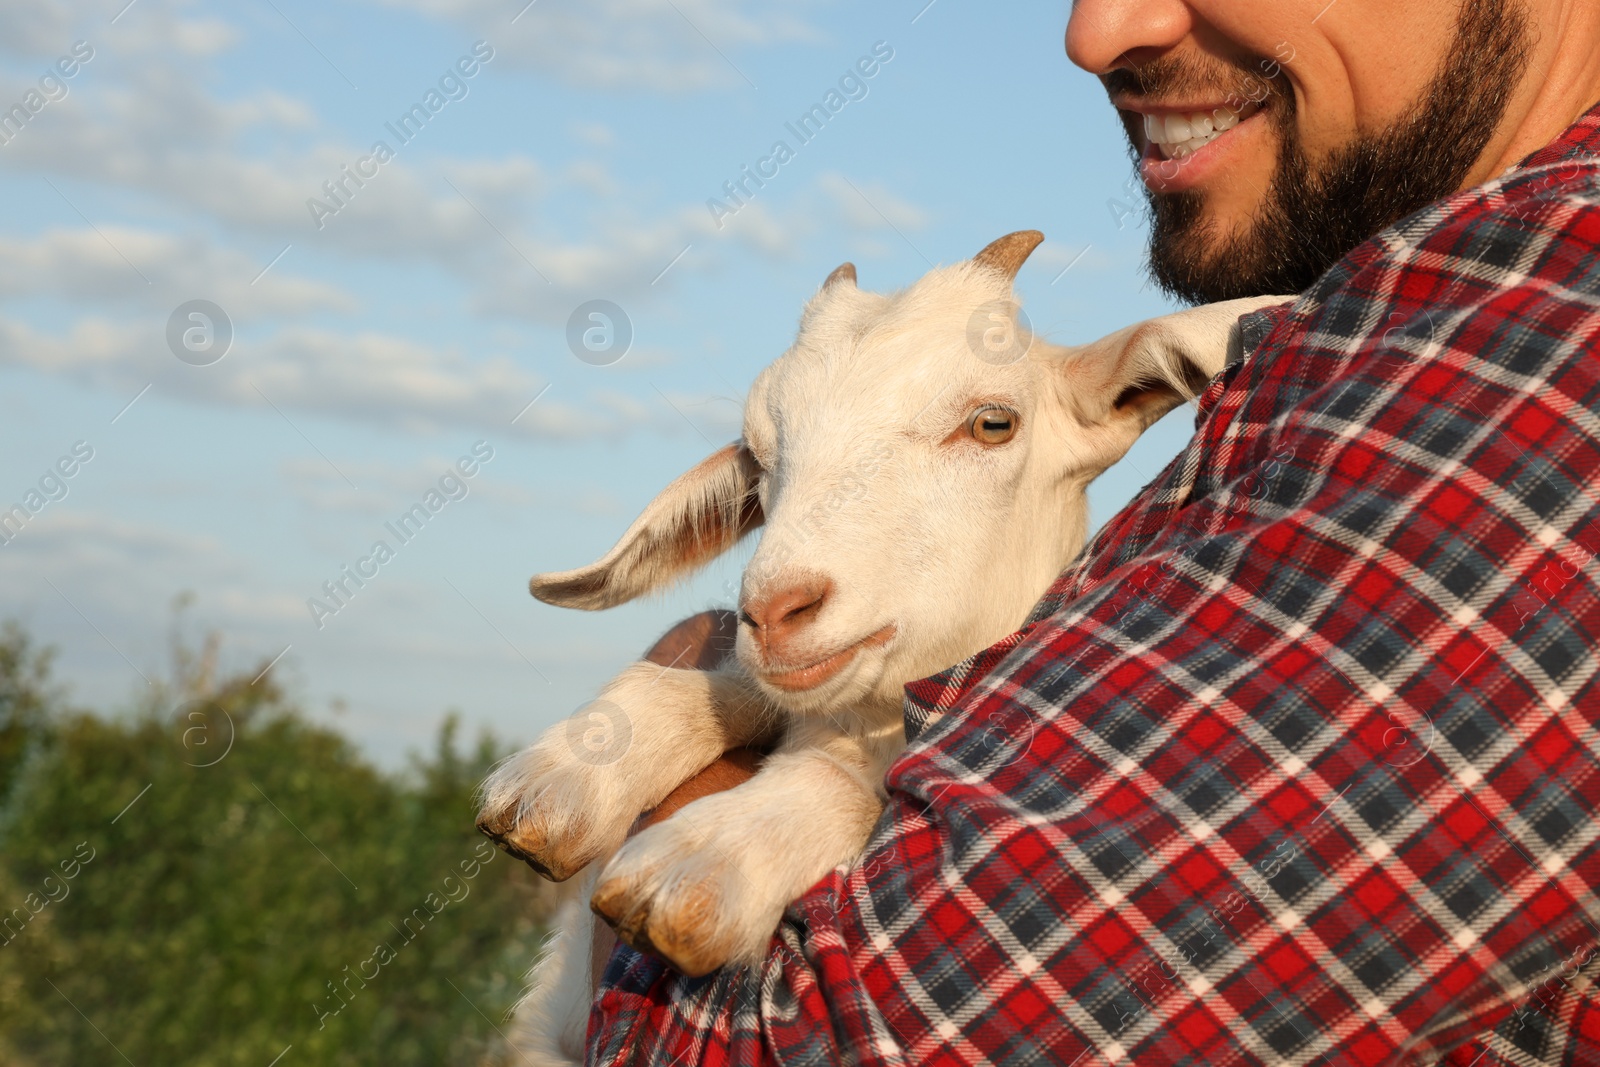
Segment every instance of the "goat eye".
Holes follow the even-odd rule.
[[[974,439],[986,445],[998,445],[1010,440],[1016,434],[1018,419],[1015,413],[1005,408],[992,406],[981,408],[973,414],[969,422],[969,431]]]

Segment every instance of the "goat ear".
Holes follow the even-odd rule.
[[[837,284],[846,282],[853,287],[857,285],[857,273],[854,264],[850,262],[845,262],[831,272],[824,281],[821,289],[827,289]]]
[[[1069,381],[1068,396],[1081,421],[1087,424],[1108,424],[1124,427],[1135,437],[1178,405],[1199,395],[1209,380],[1223,369],[1230,349],[1239,345],[1239,317],[1260,308],[1292,301],[1292,296],[1238,299],[1205,305],[1131,326],[1076,351],[1063,365]]]
[[[1023,264],[1032,252],[1044,239],[1044,235],[1038,230],[1025,230],[1011,233],[991,242],[974,257],[973,263],[1001,273],[1009,280],[1013,280]]]
[[[660,588],[692,572],[726,550],[764,521],[756,490],[760,468],[743,442],[736,442],[715,453],[675,480],[657,496],[604,557],[587,567],[569,571],[535,575],[530,581],[530,591],[538,600],[558,606],[594,610],[615,606]]]

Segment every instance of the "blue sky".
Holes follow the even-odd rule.
[[[1098,83],[1064,59],[1065,3],[898,0],[867,5],[817,0],[374,0],[370,2],[101,0],[8,6],[0,13],[0,108],[38,106],[0,154],[0,503],[43,502],[0,552],[0,610],[59,647],[61,672],[81,701],[123,706],[164,669],[173,598],[192,591],[191,628],[221,630],[225,663],[240,668],[272,656],[313,717],[335,723],[385,765],[427,742],[446,708],[521,741],[574,709],[676,617],[730,600],[743,552],[665,596],[595,615],[558,611],[528,597],[527,577],[597,558],[662,485],[738,432],[739,399],[757,371],[790,343],[801,304],[839,261],[854,260],[864,287],[894,290],[1016,228],[1046,232],[1018,285],[1035,329],[1060,342],[1084,341],[1172,307],[1142,277],[1143,241],[1122,133]],[[1180,447],[1193,417],[1180,409],[1094,488],[1097,525]],[[573,309],[599,299],[623,309],[634,337],[621,360],[579,360],[567,342]],[[176,358],[166,335],[176,308],[199,299],[222,308],[234,336],[221,360]],[[384,532],[481,441],[494,453],[408,544]],[[384,538],[396,553],[320,628],[307,602]],[[891,54],[806,144],[788,129],[876,49]],[[734,214],[707,203],[783,140],[794,153]],[[438,108],[406,143],[386,128],[418,102]],[[334,203],[323,190],[348,167],[369,175]],[[80,441],[94,452],[69,478],[51,474]],[[365,162],[382,140],[393,158]]]

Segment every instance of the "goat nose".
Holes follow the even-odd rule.
[[[814,619],[832,590],[832,582],[826,578],[805,581],[747,601],[740,613],[741,620],[753,629],[758,646],[770,654],[779,654],[779,650]]]

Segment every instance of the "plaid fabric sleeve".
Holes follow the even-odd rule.
[[[1263,346],[1219,384],[1196,442],[1105,531],[1024,632],[920,689],[921,732],[889,773],[890,805],[862,865],[829,877],[793,906],[762,967],[689,980],[627,949],[614,956],[590,1029],[590,1060],[602,1064],[1307,1064],[1600,1062],[1600,1019],[1588,994],[1600,939],[1600,753],[1596,642],[1600,612],[1600,202],[1592,167],[1553,194],[1502,184],[1363,248],[1280,319]]]

